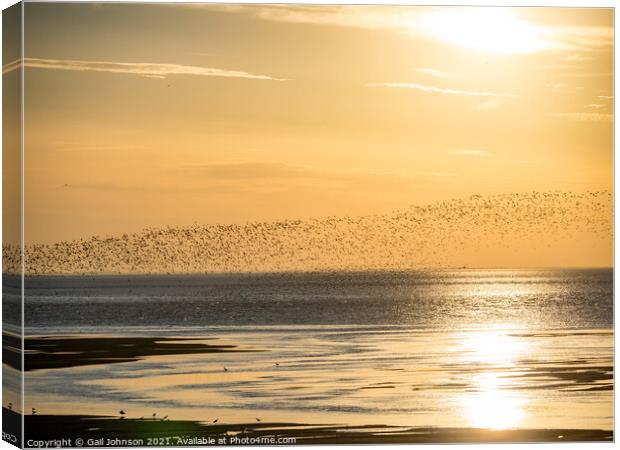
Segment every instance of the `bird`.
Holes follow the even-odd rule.
[[[227,372],[229,370],[225,367],[223,368],[224,372]]]
[[[216,418],[215,421],[214,419],[212,423],[217,423],[219,419],[220,418]]]
[[[275,364],[275,366],[279,366],[280,365],[277,361]]]
[[[8,409],[11,410],[12,410],[13,406],[12,402],[9,402],[8,405]]]
[[[37,412],[35,408],[34,407],[30,410],[32,411],[32,415],[36,415]]]
[[[257,423],[258,422],[261,422],[261,419],[260,418],[256,418]]]

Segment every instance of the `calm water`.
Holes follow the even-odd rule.
[[[112,414],[123,408],[131,418],[156,413],[161,416],[234,422],[253,421],[255,417],[286,422],[452,426],[499,428],[613,428],[613,343],[613,274],[611,270],[463,270],[459,271],[304,274],[241,276],[39,277],[26,280],[26,334],[31,335],[72,334],[178,336],[208,343],[236,345],[239,353],[157,356],[134,362],[28,372],[26,376],[27,410],[34,406],[42,413]]]
[[[547,270],[543,271],[463,270],[456,271],[261,275],[257,276],[231,276],[39,277],[26,280],[26,320],[28,333],[80,331],[106,331],[115,327],[120,330],[127,327],[152,328],[158,333],[194,328],[199,331],[213,325],[397,325],[420,329],[479,328],[492,324],[544,328],[608,328],[612,326],[612,270]]]

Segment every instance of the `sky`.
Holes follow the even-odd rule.
[[[27,243],[48,243],[97,235],[115,235],[153,227],[252,222],[297,218],[376,214],[452,198],[516,192],[611,190],[613,185],[613,14],[612,9],[355,6],[165,5],[25,3],[25,234]],[[5,79],[20,73],[4,63]]]

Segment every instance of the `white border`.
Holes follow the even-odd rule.
[[[523,7],[527,6],[536,7],[582,7],[593,8],[597,7],[614,8],[614,25],[616,20],[616,1],[610,0],[547,0],[543,2],[516,0],[476,0],[472,1],[460,0],[427,0],[423,1],[407,0],[376,1],[360,0],[339,0],[335,1],[323,0],[315,0],[301,1],[297,0],[275,1],[245,0],[239,1],[227,0],[211,0],[207,2],[190,0],[181,1],[171,0],[133,0],[129,1],[117,0],[102,0],[94,2],[82,2],[86,3],[241,3],[250,4],[273,3],[302,4],[370,4],[426,6],[510,6]],[[532,449],[533,448],[574,449],[588,448],[592,445],[596,448],[612,448],[615,443],[542,443],[540,444],[450,444],[465,450],[482,448],[492,450],[502,449],[508,446],[512,450]],[[21,203],[21,208],[22,296],[23,300],[24,282],[23,278],[24,268],[23,247],[24,243],[24,126],[24,79],[25,71],[22,70],[22,75],[21,162]],[[391,444],[373,446],[381,449],[422,447],[430,449],[446,449],[446,444]],[[620,163],[615,156],[615,139],[618,123],[614,120],[614,237],[617,232],[616,212],[618,205],[615,195],[615,175],[620,168]],[[619,312],[615,302],[615,293],[620,287],[620,280],[616,279],[614,270],[614,368],[615,366],[615,351],[618,342],[615,330]],[[616,78],[615,65],[618,55],[618,48],[615,44],[615,33],[614,35],[614,92]],[[0,6],[4,9],[18,2],[14,0],[0,0]],[[0,450],[17,448],[4,441],[0,441]],[[329,450],[350,446],[322,445],[317,448]],[[23,354],[22,356],[22,412],[24,410]],[[24,56],[24,23],[22,10],[22,59]],[[614,268],[618,252],[618,241],[614,239]],[[617,405],[614,390],[614,433],[615,431],[615,418],[617,414]],[[25,3],[40,2],[52,2],[48,0],[29,0]],[[277,448],[290,449],[298,448],[301,446],[283,446]],[[614,98],[614,118],[617,116],[617,105]],[[79,1],[61,0],[66,3],[83,3]],[[184,450],[188,447],[167,447],[166,448]],[[256,448],[271,449],[276,447],[254,447]],[[22,347],[23,345],[23,328],[24,324],[22,320]],[[24,313],[24,306],[22,300],[22,319]],[[23,441],[23,419],[22,415],[22,443]],[[0,220],[0,236],[2,232],[2,224]],[[0,212],[2,204],[2,200],[0,195]],[[0,384],[2,379],[0,373]]]

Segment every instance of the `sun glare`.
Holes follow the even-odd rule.
[[[461,345],[461,349],[467,357],[473,362],[495,364],[504,364],[512,362],[524,349],[523,344],[514,337],[504,332],[498,331],[485,331],[483,332],[473,333],[463,338]]]
[[[425,33],[445,42],[475,50],[496,53],[514,54],[525,53],[530,53],[543,50],[552,46],[552,42],[544,37],[548,32],[544,28],[533,25],[522,19],[518,18],[511,9],[499,8],[446,8],[432,11],[422,16],[418,26]]]
[[[493,373],[485,373],[480,376],[476,383],[478,392],[469,394],[463,397],[463,408],[465,417],[473,427],[491,429],[504,429],[516,427],[520,423],[524,416],[524,411],[523,407],[524,400],[505,388],[497,375]]]
[[[472,381],[473,390],[465,393],[461,399],[464,416],[473,427],[492,429],[503,429],[516,427],[524,417],[524,405],[525,399],[510,389],[512,387],[510,378],[504,377],[494,370],[480,372]],[[488,365],[493,369],[509,366],[513,364],[527,349],[523,342],[516,337],[502,330],[492,330],[468,333],[461,337],[461,344],[459,350],[466,361],[473,365]],[[510,324],[504,326],[510,329]]]

